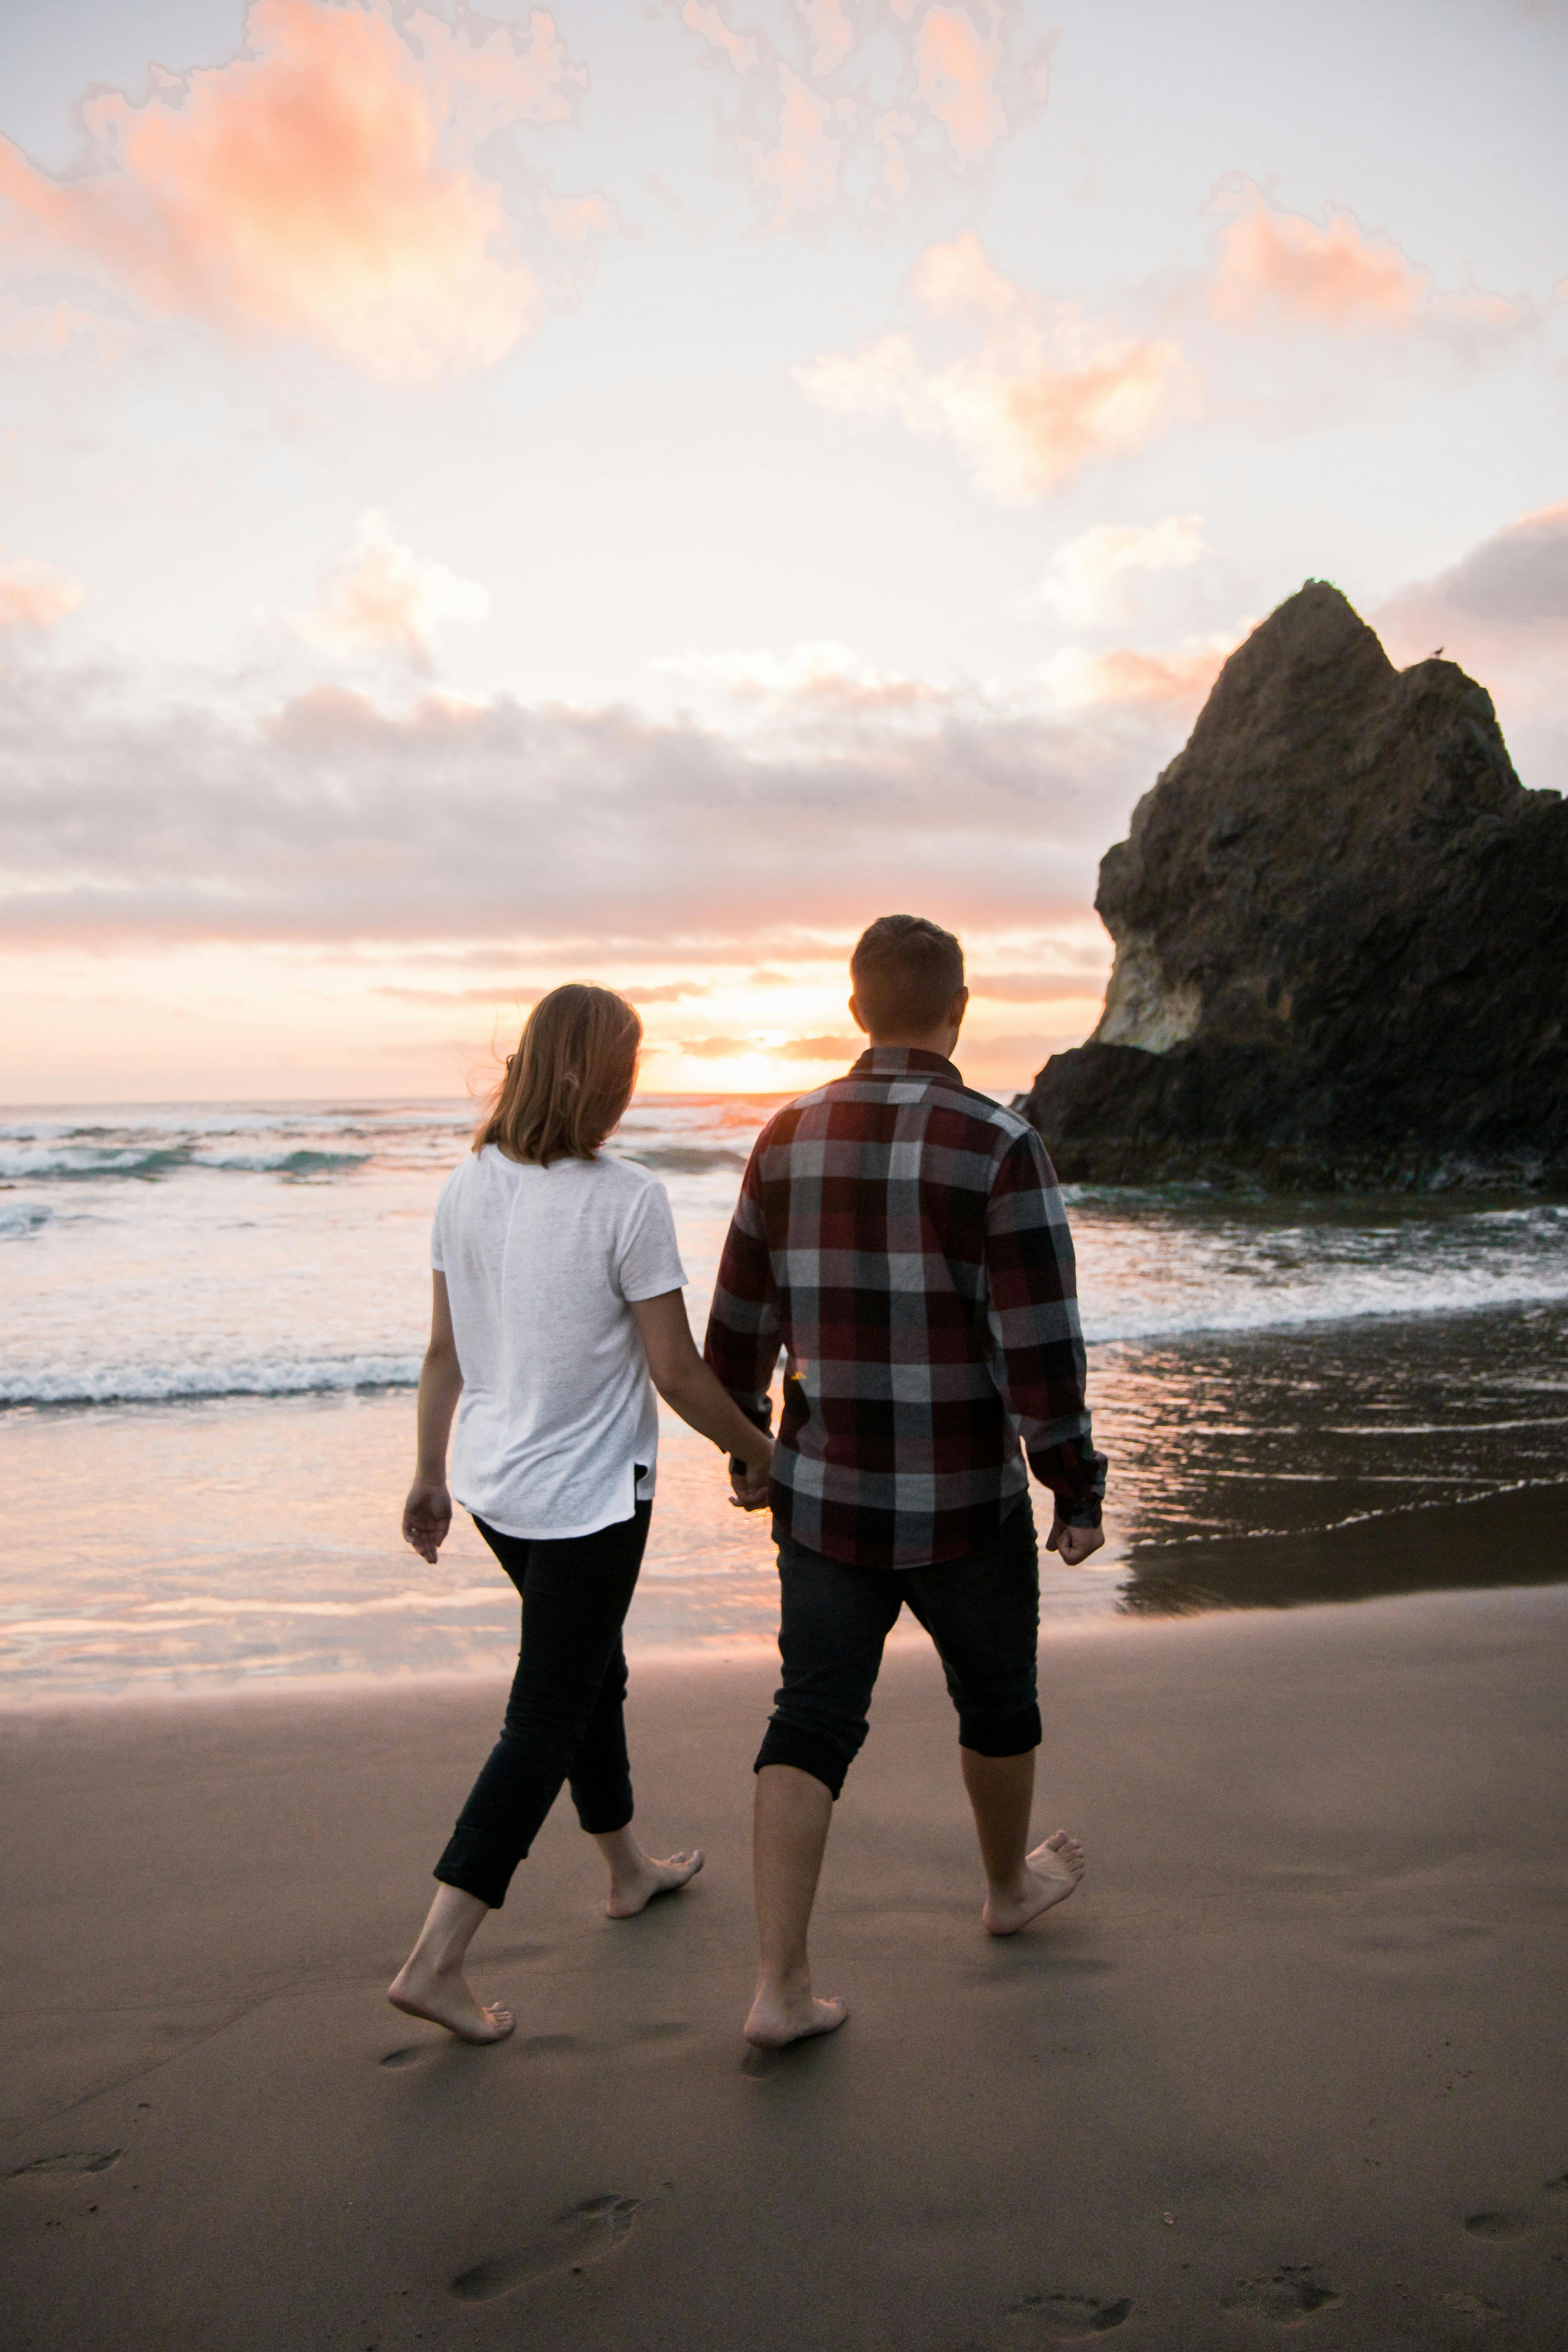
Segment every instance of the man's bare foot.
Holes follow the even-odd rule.
[[[1075,1891],[1085,1870],[1085,1855],[1079,1843],[1064,1831],[1058,1831],[1028,1855],[1018,1885],[1005,1891],[991,1890],[981,1915],[986,1929],[994,1937],[1013,1934],[1046,1910],[1062,1902]]]
[[[639,1914],[655,1896],[681,1890],[701,1869],[706,1856],[702,1849],[688,1851],[659,1860],[642,1855],[633,1868],[613,1871],[610,1893],[606,1902],[606,1915],[613,1918],[626,1918]]]
[[[832,2032],[841,2027],[848,2016],[847,2002],[837,1997],[814,1998],[806,1989],[791,1994],[772,1987],[760,1987],[743,2028],[745,2041],[761,2049],[778,2049],[801,2040]]]
[[[403,2013],[441,2025],[461,2041],[480,2044],[500,2041],[512,2032],[516,2020],[503,2004],[480,2005],[462,1974],[415,1968],[410,1960],[388,1988],[387,2000]]]

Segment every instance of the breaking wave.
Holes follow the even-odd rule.
[[[153,1403],[246,1395],[273,1396],[416,1387],[421,1358],[411,1354],[395,1356],[362,1355],[294,1360],[263,1357],[207,1363],[189,1362],[173,1365],[115,1363],[9,1375],[0,1372],[0,1406]]]

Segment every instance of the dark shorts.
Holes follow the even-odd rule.
[[[779,1541],[783,1681],[754,1769],[785,1763],[823,1780],[836,1798],[867,1733],[869,1706],[887,1636],[905,1604],[933,1639],[957,1713],[960,1745],[984,1755],[1002,1758],[1032,1750],[1042,1738],[1037,1700],[1038,1569],[1037,1535],[1028,1499],[1024,1497],[988,1540],[952,1562],[903,1570],[864,1568],[833,1560],[784,1535]]]

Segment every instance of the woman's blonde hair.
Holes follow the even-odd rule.
[[[494,1143],[514,1160],[547,1166],[560,1157],[591,1160],[625,1112],[634,1089],[643,1028],[637,1013],[623,996],[595,985],[571,983],[551,990],[532,1009],[498,1087],[477,1128],[472,1150]]]

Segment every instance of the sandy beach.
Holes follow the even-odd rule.
[[[632,1690],[641,1825],[662,1846],[704,1842],[709,1866],[690,1894],[620,1925],[600,1916],[597,1857],[559,1806],[502,1915],[480,1934],[477,1982],[518,2010],[514,2040],[475,2051],[396,2018],[381,1993],[425,1906],[427,1869],[499,1710],[488,1685],[44,1711],[5,1717],[5,2343],[23,2348],[502,2347],[1001,2352],[1098,2334],[1173,2352],[1268,2343],[1283,2326],[1328,2348],[1568,2341],[1568,1797],[1561,1764],[1568,1590],[1451,1593],[1083,1630],[1047,1639],[1041,1831],[1069,1823],[1091,1854],[1082,1896],[1014,1942],[988,1941],[944,1694],[929,1655],[892,1655],[836,1827],[816,1937],[820,1984],[853,2005],[843,2034],[773,2058],[749,2056],[739,2034],[751,1970],[746,1769],[773,1677],[754,1663],[639,1668]]]

